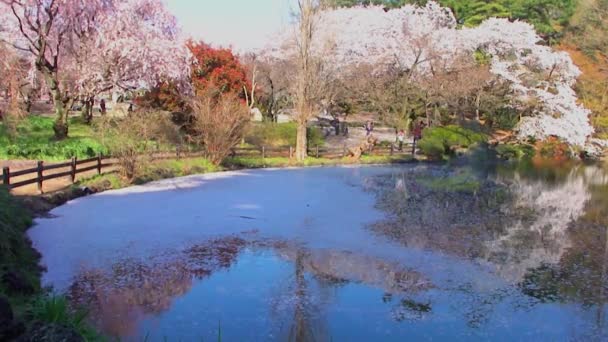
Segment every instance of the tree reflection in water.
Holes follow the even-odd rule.
[[[288,261],[293,267],[293,272],[287,281],[276,281],[283,286],[277,290],[275,297],[271,299],[271,311],[275,321],[280,322],[278,334],[291,341],[316,341],[329,339],[330,335],[326,325],[324,310],[332,302],[335,290],[348,283],[360,283],[382,289],[389,295],[397,298],[393,315],[396,320],[414,319],[431,311],[431,303],[419,303],[408,297],[434,287],[429,280],[419,273],[398,264],[351,252],[328,250],[312,250],[297,244],[283,241],[247,241],[238,237],[228,237],[196,245],[177,257],[166,256],[160,260],[137,261],[126,260],[112,266],[111,270],[83,270],[70,289],[70,296],[74,304],[85,304],[92,309],[92,317],[101,329],[109,335],[122,338],[136,338],[139,322],[146,317],[153,317],[169,309],[174,299],[190,291],[195,279],[203,279],[220,270],[230,268],[243,249],[271,250],[278,258]]]
[[[199,280],[212,276],[219,271],[237,269],[242,251],[267,251],[273,256],[269,263],[280,261],[280,270],[269,274],[272,279],[272,299],[261,301],[266,307],[272,337],[282,340],[312,341],[333,339],[332,330],[337,308],[344,308],[340,293],[374,295],[386,305],[375,314],[387,314],[378,320],[382,326],[417,327],[448,316],[459,324],[456,333],[473,334],[506,321],[521,324],[514,314],[534,312],[541,305],[568,304],[551,311],[558,316],[569,310],[576,310],[576,319],[573,339],[594,340],[606,338],[608,283],[608,176],[600,169],[592,167],[536,172],[524,169],[497,169],[480,177],[470,170],[425,167],[389,176],[375,176],[364,179],[364,187],[377,192],[378,207],[386,211],[388,219],[372,226],[370,230],[405,246],[397,251],[425,250],[434,256],[461,265],[482,265],[482,271],[463,278],[456,273],[436,278],[434,265],[418,259],[415,270],[394,259],[387,260],[353,250],[317,249],[291,241],[262,240],[256,233],[230,236],[198,244],[180,253],[172,253],[147,260],[123,260],[107,269],[81,271],[69,292],[74,302],[88,304],[96,321],[105,332],[118,337],[136,336],[141,321],[158,315],[172,307],[175,298],[190,292]],[[487,273],[499,281],[486,285]],[[356,307],[354,314],[350,318],[367,308]],[[252,274],[237,275],[238,282]],[[365,285],[349,292],[350,285]],[[216,321],[207,323],[210,328],[218,325]]]
[[[470,170],[431,167],[419,169],[396,176],[381,176],[376,178],[371,189],[377,192],[378,206],[390,214],[390,219],[374,225],[372,230],[412,248],[432,250],[467,259],[488,261],[500,276],[539,304],[559,301],[579,304],[589,312],[594,311],[596,331],[590,334],[594,338],[607,338],[605,305],[608,294],[608,173],[603,169],[593,166],[579,166],[572,168],[539,168],[521,164],[508,166],[501,165],[481,178]],[[470,309],[465,314],[471,326],[478,326],[487,320],[492,308],[505,300],[514,298],[511,288],[499,289],[478,299],[476,291],[460,287],[460,291],[471,294],[471,303],[462,306]],[[532,303],[513,303],[518,306],[535,305]]]
[[[402,265],[351,252],[326,249],[318,250],[310,250],[292,243],[276,244],[274,249],[278,256],[291,262],[294,267],[293,278],[286,282],[285,288],[279,290],[279,294],[273,301],[273,311],[277,320],[283,317],[285,311],[293,311],[293,319],[287,324],[288,330],[287,339],[291,341],[322,341],[331,339],[324,316],[324,309],[331,304],[336,289],[349,283],[360,283],[387,291],[383,299],[390,303],[394,296],[401,298],[393,309],[394,320],[416,319],[431,311],[431,303],[419,303],[406,297],[433,288],[432,283],[421,274]]]
[[[116,337],[136,336],[139,321],[148,315],[157,315],[169,309],[174,298],[185,294],[191,289],[194,279],[202,279],[221,269],[228,268],[236,259],[239,253],[246,245],[245,240],[237,237],[225,237],[194,246],[177,255],[173,254],[160,256],[150,260],[125,260],[113,265],[110,270],[92,269],[81,271],[69,289],[69,296],[73,304],[91,308],[91,317],[99,328],[109,335]]]

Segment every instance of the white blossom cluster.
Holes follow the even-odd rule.
[[[554,135],[573,145],[584,146],[594,131],[587,116],[591,113],[580,104],[572,87],[580,73],[568,54],[543,45],[532,25],[519,21],[512,22],[506,19],[490,18],[475,28],[459,28],[451,11],[434,2],[429,2],[423,7],[408,5],[388,11],[379,6],[340,8],[322,12],[317,22],[316,45],[317,51],[329,60],[329,64],[339,69],[364,64],[372,65],[380,69],[396,65],[404,69],[409,69],[415,66],[419,72],[429,72],[431,63],[439,59],[448,63],[465,54],[473,57],[473,53],[478,52],[491,55],[491,71],[500,78],[510,81],[513,93],[518,102],[535,103],[534,116],[523,118],[518,127],[518,133],[521,138],[532,137],[541,139]],[[279,45],[269,49],[274,57],[290,55],[289,42],[295,36],[285,32],[283,37],[277,40]]]
[[[541,40],[535,32],[533,26],[523,22],[492,18],[485,21],[478,28],[457,30],[461,45],[466,45],[470,51],[483,50],[492,56],[492,72],[500,77],[510,81],[515,95],[522,100],[534,100],[538,102],[534,116],[523,118],[518,127],[518,134],[522,139],[530,136],[541,139],[554,135],[573,145],[584,146],[594,131],[588,119],[590,111],[580,105],[573,87],[580,72],[568,54],[540,44]]]

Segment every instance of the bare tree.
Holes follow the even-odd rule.
[[[296,61],[297,73],[295,85],[295,117],[297,125],[296,144],[295,154],[296,160],[301,161],[307,157],[307,124],[309,120],[313,115],[318,103],[320,93],[322,86],[322,74],[323,64],[322,59],[312,50],[316,35],[318,16],[321,9],[321,3],[317,0],[298,0],[299,11],[298,16],[298,33],[296,41],[296,51],[297,49]]]
[[[152,153],[157,146],[162,143],[177,143],[180,139],[178,127],[171,122],[170,114],[156,111],[135,111],[125,118],[117,118],[109,116],[105,116],[97,122],[96,131],[100,140],[112,156],[118,159],[122,175],[129,180],[134,179],[146,164],[152,161]]]
[[[215,91],[210,90],[202,94],[197,95],[191,102],[191,106],[193,110],[192,117],[192,122],[189,127],[190,135],[190,140],[205,148],[207,156],[212,163],[218,165],[228,156],[232,148],[236,146],[243,138],[250,117],[248,109],[245,105],[240,102],[236,95],[232,94],[222,94],[214,96]]]

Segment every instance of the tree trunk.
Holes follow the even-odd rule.
[[[307,156],[307,121],[298,121],[296,136],[296,145],[295,156],[297,161],[303,161]]]
[[[84,105],[82,113],[83,118],[85,123],[87,124],[91,124],[93,116],[93,97],[89,97],[84,100]]]
[[[53,127],[56,140],[62,140],[68,137],[68,111],[67,104],[69,101],[63,96],[58,83],[57,74],[50,70],[46,69],[41,69],[41,70],[45,77],[47,82],[53,103],[56,118]]]
[[[54,101],[54,106],[56,118],[54,123],[53,128],[55,135],[56,140],[62,140],[68,137],[68,133],[67,110],[65,104],[60,101]]]

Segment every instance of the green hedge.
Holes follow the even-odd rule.
[[[468,148],[487,141],[487,137],[485,134],[478,132],[456,125],[451,125],[447,126],[426,128],[423,132],[423,138],[418,142],[418,146],[424,154],[433,159],[440,159],[451,155],[457,147]]]
[[[296,146],[296,139],[297,123],[257,123],[252,125],[245,138],[246,143],[257,146],[268,146],[272,147],[289,146]],[[322,131],[316,127],[309,127],[307,130],[308,146],[320,146],[324,144],[324,139]]]

